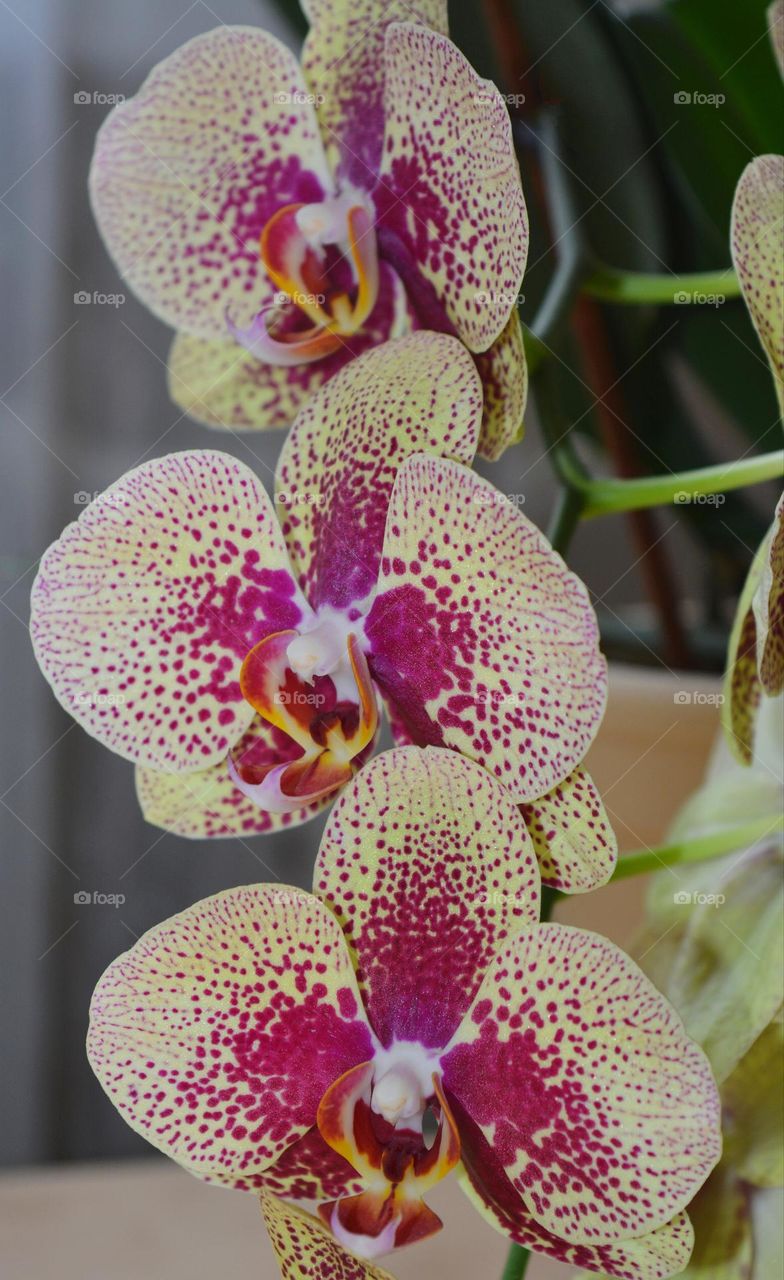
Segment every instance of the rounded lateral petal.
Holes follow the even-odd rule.
[[[489,768],[520,803],[537,799],[561,783],[583,759],[602,718],[606,697],[606,665],[598,646],[598,625],[585,588],[533,524],[487,482],[455,462],[421,456],[408,459],[398,474],[389,509],[378,593],[366,622],[372,674],[417,741],[452,747]]]
[[[377,0],[302,0],[311,27],[302,51],[302,66],[309,85],[316,98],[318,116],[325,148],[338,152],[337,173],[350,183],[366,190],[375,184],[380,160],[384,127],[383,96],[385,71],[384,50],[386,29],[392,21],[420,22],[446,35],[448,31],[446,0],[393,0],[380,6]]]
[[[377,580],[389,502],[399,467],[410,454],[422,451],[453,457],[470,464],[474,457],[482,411],[481,387],[471,356],[455,338],[422,330],[374,349],[341,371],[305,405],[283,447],[276,475],[276,498],[292,562],[311,604],[344,607],[369,595]]]
[[[460,1186],[485,1221],[517,1244],[567,1264],[588,1268],[592,1273],[606,1272],[617,1280],[660,1280],[680,1274],[688,1261],[693,1246],[694,1234],[688,1216],[683,1212],[663,1226],[636,1238],[597,1246],[571,1243],[546,1230],[529,1212],[481,1134],[474,1131],[464,1115],[461,1119],[461,1150],[464,1172],[460,1178]]]
[[[37,659],[61,704],[94,736],[123,757],[157,769],[188,770],[218,764],[250,724],[254,712],[240,692],[239,673],[243,657],[263,634],[300,623],[308,611],[290,571],[285,545],[269,498],[254,473],[229,455],[206,450],[175,454],[145,463],[127,474],[83,511],[44,555],[32,592],[31,631]]]
[[[647,1233],[668,1222],[687,1205],[718,1159],[721,1148],[719,1099],[706,1057],[687,1036],[675,1011],[627,956],[600,936],[563,925],[546,924],[526,929],[499,953],[442,1063],[444,1086],[480,1129],[531,1213],[544,1228],[568,1242],[600,1245]]]
[[[295,811],[273,813],[261,808],[236,787],[225,760],[208,769],[176,774],[139,767],[136,772],[137,795],[146,821],[181,836],[198,839],[260,834],[303,823],[320,813],[331,801],[331,796]],[[289,737],[257,715],[246,733],[230,752],[235,763],[277,766],[298,758],[299,750]]]
[[[784,201],[784,156],[766,155],[752,159],[741,176],[735,194],[732,211],[731,244],[733,262],[740,281],[745,301],[771,365],[780,407],[784,414],[784,223],[781,218]]]
[[[126,282],[159,317],[175,327],[207,338],[225,336],[227,311],[238,326],[248,325],[275,293],[259,257],[259,236],[272,214],[288,203],[320,201],[332,189],[314,110],[296,59],[277,39],[256,28],[224,26],[189,41],[153,69],[137,95],[115,108],[99,131],[90,176],[91,197],[99,229]]]
[[[503,331],[523,278],[528,246],[527,216],[507,108],[494,84],[480,78],[456,47],[443,35],[407,22],[387,28],[385,51],[385,133],[380,182],[373,195],[381,226],[400,243],[401,252],[431,287],[442,306],[448,322],[472,351],[485,351]],[[487,306],[487,297],[510,297],[509,306]]]
[[[484,397],[484,412],[477,452],[483,457],[495,462],[510,445],[522,437],[524,413],[527,399],[528,385],[527,367],[520,322],[516,308],[511,314],[504,330],[486,352],[475,356],[476,365],[482,381]]]
[[[528,835],[517,808],[484,769],[452,752],[431,748],[399,747],[383,753],[365,766],[336,802],[323,837],[314,873],[314,886],[336,913],[357,959],[357,973],[370,1022],[385,1047],[395,1040],[416,1041],[431,1049],[445,1045],[463,1017],[499,944],[512,932],[539,918],[539,876]]]
[[[756,611],[753,607],[756,593],[761,582],[766,553],[767,538],[759,548],[748,574],[737,605],[728,650],[721,718],[728,744],[734,755],[742,764],[751,764],[754,754],[756,726],[762,694],[757,661],[758,645]]]
[[[206,339],[183,333],[176,336],[169,355],[168,384],[171,397],[190,417],[208,426],[239,431],[288,427],[312,394],[348,362],[368,349],[409,331],[416,323],[400,280],[388,264],[381,262],[379,296],[371,316],[357,334],[341,339],[337,352],[317,361],[289,366],[271,365],[262,362],[231,338]]]
[[[606,884],[613,872],[617,861],[617,841],[595,784],[584,769],[578,767],[564,781],[536,801],[520,807],[533,842],[543,883],[566,893],[586,892]]]
[[[231,889],[198,903],[147,933],[102,975],[92,1000],[87,1054],[98,1079],[128,1124],[159,1149],[201,1177],[213,1174],[232,1179],[261,1172],[314,1125],[320,1096],[337,1076],[372,1052],[371,1039],[345,943],[335,919],[317,898],[288,886],[262,885]]]
[[[349,1253],[340,1246],[331,1233],[317,1218],[265,1191],[260,1198],[265,1224],[278,1260],[282,1280],[395,1280],[387,1272]]]

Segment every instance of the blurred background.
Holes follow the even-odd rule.
[[[145,825],[136,805],[131,767],[86,736],[56,704],[34,662],[27,632],[29,590],[42,552],[92,496],[143,459],[188,447],[223,447],[252,466],[270,488],[281,436],[215,434],[183,418],[166,396],[165,363],[171,334],[129,294],[120,305],[80,303],[77,294],[121,294],[124,288],[99,240],[87,201],[87,172],[96,131],[106,113],[105,95],[133,94],[153,65],[190,37],[222,23],[263,25],[297,48],[304,28],[294,0],[0,0],[0,68],[2,72],[2,259],[0,585],[2,700],[0,759],[2,1046],[5,1085],[0,1092],[0,1159],[12,1166],[139,1154],[149,1150],[116,1115],[87,1068],[83,1046],[90,993],[103,968],[150,926],[210,892],[275,876],[306,885],[323,822],[270,838],[193,844]],[[752,0],[679,0],[646,6],[586,0],[454,0],[450,5],[453,37],[477,68],[509,94],[533,235],[520,313],[527,326],[547,318],[548,353],[534,379],[525,440],[484,471],[541,526],[549,525],[560,489],[549,447],[555,431],[574,425],[579,455],[599,474],[651,474],[725,461],[778,447],[778,419],[770,374],[742,302],[623,309],[555,290],[575,243],[610,267],[665,273],[727,268],[730,203],[739,174],[752,156],[782,149],[781,88],[768,42],[764,3]],[[579,527],[568,558],[591,588],[611,658],[668,672],[719,672],[737,592],[774,507],[775,490],[763,486],[725,501],[594,520]],[[124,897],[121,905],[79,905],[73,895],[92,891]]]

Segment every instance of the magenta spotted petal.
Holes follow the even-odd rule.
[[[585,770],[578,767],[561,783],[536,801],[522,806],[522,812],[535,848],[543,883],[562,892],[573,893],[586,892],[599,887],[610,879],[617,861],[617,842],[597,788]]]
[[[242,837],[266,833],[305,822],[318,815],[331,801],[331,795],[303,808],[274,813],[262,808],[236,787],[225,759],[206,770],[171,773],[137,766],[136,777],[137,796],[146,821],[175,834],[192,839]],[[247,731],[230,751],[235,766],[243,766],[250,777],[254,768],[261,777],[270,766],[277,767],[300,757],[302,749],[280,730],[256,716]]]
[[[445,1088],[481,1131],[535,1220],[548,1231],[567,1242],[599,1246],[660,1228],[688,1204],[718,1159],[721,1148],[718,1095],[705,1054],[687,1038],[679,1017],[632,961],[599,935],[549,923],[524,931],[499,953],[442,1063]]]
[[[694,1232],[687,1215],[681,1212],[671,1222],[640,1236],[598,1246],[570,1242],[548,1231],[532,1215],[507,1177],[498,1159],[482,1134],[464,1113],[460,1112],[461,1154],[464,1171],[460,1184],[472,1205],[490,1225],[520,1246],[567,1264],[621,1280],[662,1280],[679,1274],[689,1261],[694,1241]]]
[[[472,351],[485,351],[502,332],[519,293],[526,262],[528,239],[527,217],[507,108],[495,86],[479,77],[457,48],[444,36],[412,23],[390,25],[386,34],[385,133],[380,182],[374,196],[379,222],[379,244],[405,281],[416,273],[422,276],[427,287],[420,300],[443,313],[444,325],[423,313],[423,322],[432,328],[450,326]],[[499,307],[497,298],[510,299]]]
[[[384,127],[383,96],[385,75],[384,54],[385,35],[390,22],[419,22],[446,35],[448,31],[446,0],[361,0],[302,0],[311,27],[302,51],[302,66],[309,86],[316,99],[319,123],[327,152],[337,151],[336,173],[340,178],[360,188],[369,189],[374,185],[380,161]]]
[[[265,1224],[276,1255],[282,1280],[395,1280],[388,1272],[364,1261],[342,1248],[324,1225],[314,1216],[268,1192],[261,1196],[261,1205]]]
[[[446,1045],[475,996],[482,975],[500,943],[523,926],[539,919],[539,875],[531,844],[517,808],[484,769],[450,751],[407,747],[383,754],[367,765],[335,805],[322,841],[314,875],[314,886],[336,912],[357,959],[357,974],[370,1020],[383,1045],[409,1040],[436,1049]]]
[[[221,26],[188,42],[156,67],[136,95],[113,110],[99,133],[90,181],[92,203],[101,233],[125,280],[163,321],[205,338],[227,336],[226,313],[240,326],[248,325],[275,294],[259,256],[259,236],[277,209],[290,203],[319,201],[333,189],[313,106],[296,59],[276,38],[254,28]]]
[[[91,504],[44,555],[32,592],[31,629],[36,656],[59,701],[91,734],[122,756],[154,769],[203,769],[221,762],[252,721],[254,711],[242,697],[238,679],[243,658],[261,636],[300,624],[310,612],[291,575],[285,545],[269,499],[256,476],[228,454],[196,450],[148,462],[129,473]]]
[[[105,972],[92,999],[88,1052],[93,1071],[127,1122],[146,1139],[194,1173],[234,1179],[262,1172],[314,1126],[319,1100],[330,1083],[346,1069],[370,1056],[372,1042],[340,926],[317,898],[283,885],[232,889],[198,904],[149,932]]]
[[[741,175],[733,201],[731,239],[732,257],[741,285],[744,298],[771,366],[780,408],[784,411],[784,157],[778,155],[763,155],[752,160]]]
[[[277,504],[292,563],[313,607],[327,604],[342,608],[367,598],[376,587],[388,508],[397,471],[408,456],[420,450],[451,457],[470,465],[475,454],[482,411],[482,392],[472,358],[456,339],[433,333],[421,332],[369,351],[320,391],[301,412],[282,450],[276,477]]]
[[[416,742],[450,746],[488,767],[519,802],[534,801],[562,782],[583,759],[602,718],[606,696],[606,664],[599,651],[597,623],[586,590],[533,524],[487,482],[454,462],[419,455],[408,460],[398,473],[389,510],[378,594],[365,625],[372,652],[371,672]]]

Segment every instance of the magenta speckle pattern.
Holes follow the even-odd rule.
[[[442,1062],[445,1086],[479,1127],[529,1210],[545,1228],[566,1241],[600,1245],[662,1226],[687,1205],[720,1156],[719,1100],[705,1053],[687,1038],[679,1016],[627,956],[600,936],[562,925],[545,924],[525,931],[501,951],[489,969],[471,1011]],[[510,1081],[526,1081],[526,1087],[510,1087]]]
[[[203,901],[152,930],[104,973],[92,1000],[88,1053],[94,1072],[128,1123],[154,1145],[198,1174],[235,1178],[261,1172],[315,1124],[317,1106],[327,1087],[345,1070],[372,1055],[371,1038],[343,936],[333,916],[319,900],[293,887],[269,885],[232,889]]]
[[[265,1224],[278,1260],[282,1280],[395,1280],[388,1273],[346,1252],[317,1218],[265,1191],[260,1198]]]
[[[408,722],[405,704],[419,703],[438,736],[423,739],[452,747],[489,768],[519,802],[531,802],[557,786],[582,761],[602,719],[606,697],[606,664],[599,650],[598,626],[585,587],[566,567],[534,525],[483,479],[454,462],[420,455],[410,458],[399,471],[389,509],[378,593],[366,622],[374,676]]]
[[[316,108],[325,144],[339,147],[338,176],[361,189],[370,189],[375,183],[380,161],[384,127],[383,94],[385,76],[384,51],[386,29],[391,22],[421,22],[428,28],[448,35],[446,0],[385,0],[381,6],[377,0],[353,0],[349,5],[343,0],[302,0],[311,26],[302,53],[303,70],[312,91],[322,99]]]
[[[731,242],[733,262],[741,284],[743,296],[771,365],[780,405],[784,413],[784,223],[784,155],[763,155],[752,160],[741,175],[735,194],[732,213]]]
[[[124,279],[157,316],[173,326],[204,337],[226,337],[226,311],[240,327],[247,325],[275,293],[259,258],[259,235],[272,214],[287,203],[320,201],[332,188],[314,110],[296,59],[277,39],[256,28],[223,26],[191,40],[155,67],[138,93],[110,113],[98,136],[90,183],[92,203],[100,231]]]
[[[597,788],[585,770],[578,767],[561,783],[535,802],[521,806],[523,816],[534,844],[543,884],[566,893],[586,892],[599,887],[609,880],[617,862],[617,842]]]
[[[694,1232],[687,1213],[680,1213],[663,1226],[635,1238],[599,1246],[565,1241],[546,1229],[532,1215],[507,1177],[498,1159],[482,1134],[458,1108],[461,1137],[461,1156],[468,1178],[461,1184],[468,1197],[482,1215],[511,1240],[524,1247],[567,1264],[621,1280],[666,1280],[684,1270],[690,1258],[694,1241]]]
[[[483,768],[444,750],[407,747],[373,759],[335,804],[323,838],[314,874],[314,885],[338,916],[357,959],[357,975],[374,1030],[385,1046],[397,1040],[415,1040],[431,1049],[446,1045],[475,995],[482,974],[500,943],[520,928],[539,919],[539,875],[531,844],[518,810]]]
[[[146,820],[154,825],[184,837],[196,839],[250,836],[301,824],[320,813],[333,800],[331,795],[300,810],[274,814],[261,808],[235,786],[224,761],[206,770],[171,773],[137,766],[136,775],[137,796]],[[260,766],[281,764],[300,757],[302,749],[286,734],[257,715],[246,732],[230,753],[236,762]]]
[[[527,256],[528,236],[527,217],[507,107],[493,84],[480,78],[455,46],[441,34],[407,22],[387,28],[385,62],[385,132],[380,182],[373,195],[380,223],[400,238],[435,291],[457,333],[472,351],[485,351],[505,327],[513,304],[499,305],[498,297],[515,299],[520,290]]]
[[[255,474],[227,454],[196,450],[147,462],[121,479],[69,526],[44,556],[32,592],[31,630],[37,659],[61,704],[94,736],[123,757],[162,770],[197,769],[220,763],[249,726],[254,714],[239,690],[239,671],[245,655],[259,639],[274,631],[298,625],[309,612],[292,576],[284,542],[271,503]]]
[[[469,465],[474,458],[482,412],[482,389],[471,357],[455,338],[422,331],[369,351],[319,391],[301,412],[283,448],[276,477],[279,517],[300,582],[313,607],[328,603],[342,609],[365,597],[376,587],[388,507],[397,471],[410,454],[421,451],[452,457]]]

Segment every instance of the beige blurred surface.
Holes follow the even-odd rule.
[[[156,1157],[131,1163],[70,1166],[0,1176],[0,1272],[5,1280],[209,1280],[238,1277],[275,1280],[278,1274],[254,1197],[210,1188]],[[699,782],[718,723],[717,685],[711,680],[616,668],[611,674],[610,710],[588,761],[618,833],[622,851],[662,842],[673,813]],[[450,1276],[453,1280],[489,1280],[500,1275],[506,1251],[505,1241],[479,1218],[464,1199],[452,1178],[427,1197],[447,1228],[431,1241],[395,1256],[391,1264],[397,1280]],[[558,918],[599,931],[621,943],[628,942],[640,922],[644,884],[630,880],[558,906]],[[553,1280],[570,1275],[570,1269],[535,1257],[528,1269],[528,1280]]]

